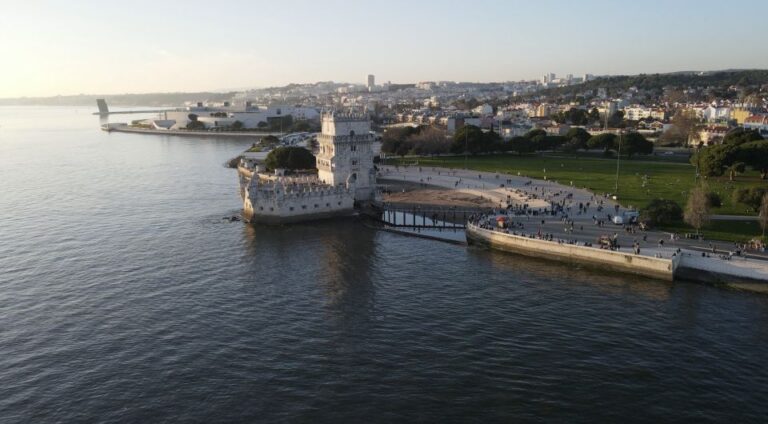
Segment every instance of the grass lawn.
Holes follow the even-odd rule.
[[[547,178],[562,184],[585,188],[599,194],[615,193],[616,159],[580,156],[537,155],[529,156],[520,156],[508,154],[470,156],[466,162],[467,167],[474,170],[505,173],[539,179]],[[618,200],[624,206],[642,208],[654,198],[671,199],[684,207],[688,192],[695,183],[695,168],[689,164],[643,158],[622,159],[620,163]],[[722,207],[713,209],[712,214],[755,215],[746,205],[732,202],[732,192],[736,189],[765,184],[753,170],[737,177],[737,181],[730,183],[726,177],[708,179],[709,190],[717,193],[721,196],[723,203]],[[462,155],[449,157],[425,157],[398,159],[396,163],[409,164],[416,162],[423,166],[437,166],[449,168],[465,168],[465,159]]]
[[[755,238],[761,238],[762,233],[762,229],[757,221],[736,221],[714,220],[701,231],[705,239],[720,240],[738,242],[746,242]],[[685,233],[695,233],[694,229],[682,223],[678,225],[667,225],[662,227],[663,230],[682,234]]]

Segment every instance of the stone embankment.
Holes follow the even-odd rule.
[[[650,277],[668,281],[683,280],[712,284],[721,284],[737,288],[763,292],[768,292],[768,261],[749,259],[740,256],[709,254],[680,248],[670,253],[668,249],[650,250],[644,255],[616,250],[602,249],[582,242],[550,241],[531,235],[509,233],[503,229],[485,228],[474,223],[467,223],[466,235],[468,243],[485,245],[491,248],[537,258],[555,260],[568,263]]]
[[[588,266],[594,268],[607,269],[670,281],[674,279],[675,271],[679,263],[679,256],[674,255],[669,258],[661,258],[605,249],[577,244],[555,242],[522,235],[517,235],[491,229],[482,228],[476,224],[468,223],[466,231],[468,243],[485,245],[500,250],[542,259],[551,259],[569,263]]]
[[[284,134],[279,133],[257,132],[228,132],[206,131],[182,130],[168,130],[132,127],[127,125],[111,125],[108,127],[103,127],[105,131],[112,132],[137,133],[140,134],[166,135],[181,136],[223,138],[243,138],[256,139],[268,136],[274,136],[278,137]]]

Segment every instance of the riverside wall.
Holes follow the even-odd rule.
[[[550,259],[575,264],[584,265],[594,268],[606,269],[660,279],[668,281],[673,281],[679,258],[675,257],[671,259],[658,258],[577,245],[565,244],[519,236],[481,228],[468,222],[466,232],[468,243],[486,245],[495,249],[543,259]]]
[[[229,132],[185,130],[167,130],[129,127],[125,125],[116,125],[104,130],[110,132],[118,132],[144,134],[181,136],[196,137],[225,138],[245,138],[256,139],[268,136],[280,136],[284,133],[274,132]]]

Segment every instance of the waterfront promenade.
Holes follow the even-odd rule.
[[[413,166],[384,166],[379,169],[381,181],[401,181],[456,190],[491,200],[497,207],[497,212],[484,217],[484,226],[493,226],[497,216],[505,215],[511,232],[530,237],[551,239],[555,243],[582,245],[596,245],[600,237],[615,241],[617,251],[651,257],[669,259],[679,255],[685,257],[685,263],[707,272],[725,272],[735,276],[751,279],[768,281],[768,255],[764,252],[749,250],[730,242],[690,239],[683,235],[655,230],[642,231],[636,227],[613,224],[610,217],[627,211],[610,198],[592,193],[587,190],[551,181],[534,180],[521,176],[472,171]]]

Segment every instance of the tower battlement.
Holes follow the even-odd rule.
[[[324,121],[328,120],[336,122],[351,122],[360,121],[369,122],[369,117],[365,114],[361,113],[332,111],[322,112],[322,120]]]

